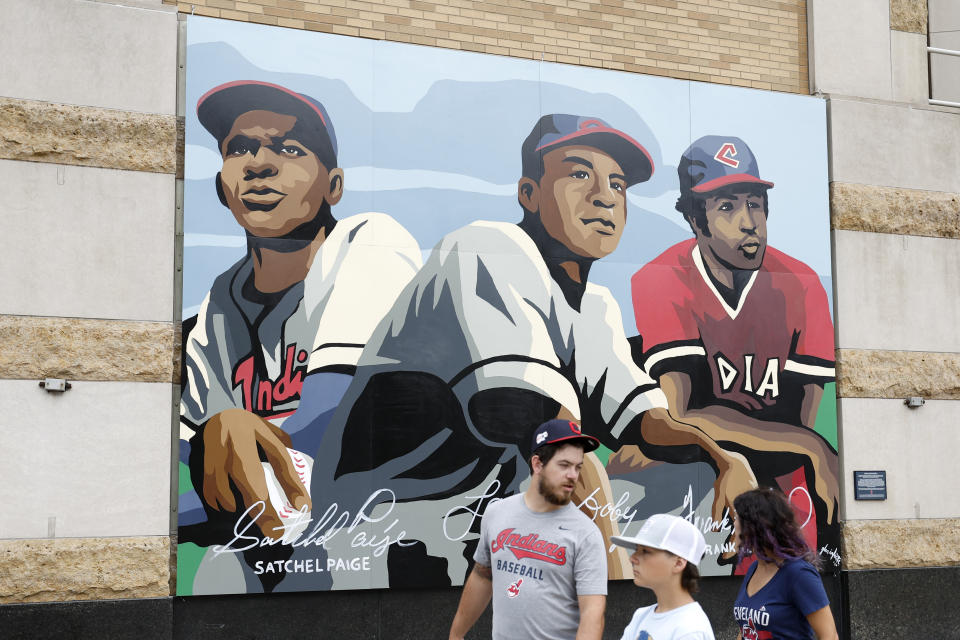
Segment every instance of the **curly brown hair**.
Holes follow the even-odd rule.
[[[785,496],[780,491],[767,487],[761,487],[739,495],[734,501],[734,507],[740,526],[740,543],[738,551],[738,560],[742,560],[752,553],[762,560],[779,564],[788,559],[803,559],[819,568],[820,562],[817,556],[806,543],[791,507]]]

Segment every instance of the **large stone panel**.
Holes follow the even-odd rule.
[[[882,99],[891,99],[891,88],[889,0],[808,0],[809,45],[811,53],[810,79],[812,91],[826,93]]]
[[[0,174],[4,179],[9,202],[0,218],[0,235],[4,240],[4,276],[0,281],[0,314],[126,319],[171,322],[173,314],[175,179],[173,175],[27,162],[0,160]]]
[[[178,382],[180,367],[175,368],[175,353],[181,348],[172,323],[133,322],[71,318],[49,318],[26,316],[0,316],[0,378],[16,379],[53,377],[80,380],[163,382]]]
[[[0,538],[143,536],[169,535],[171,506],[171,451],[173,407],[173,389],[171,383],[97,382],[75,381],[69,391],[61,393],[43,391],[35,380],[0,380],[0,394],[5,408],[0,413],[0,449],[3,453],[3,463],[0,467],[0,502],[4,511],[0,523]]]
[[[177,117],[34,101],[0,98],[0,158],[167,173],[174,173],[177,168]]]
[[[960,240],[859,232],[833,231],[835,244],[835,278],[838,348],[960,353],[960,277]]]
[[[926,108],[833,98],[828,103],[831,136],[830,155],[831,181],[956,193],[960,193],[960,113],[936,107]]]
[[[926,35],[922,33],[911,33],[900,31],[891,31],[891,77],[892,99],[896,101],[927,105],[929,97],[927,39]]]
[[[956,453],[960,448],[960,400],[929,400],[920,408],[908,408],[901,399],[839,398],[838,411],[841,422],[840,441],[843,475],[841,482],[843,520],[885,520],[939,518],[956,518],[960,511],[960,495],[955,490]],[[854,500],[853,474],[854,470],[885,470],[887,478],[887,499],[882,501]]]
[[[929,519],[879,520],[847,520],[843,528],[844,564],[846,569],[865,569],[960,565],[960,519],[933,518]]]
[[[921,396],[928,399],[945,399],[960,400],[960,353],[933,353],[925,352],[842,349],[837,352],[837,394],[843,397],[902,398],[913,396]]]
[[[76,538],[52,539],[0,540],[0,603],[161,597],[170,595],[169,574],[170,540],[167,536],[151,537]]]
[[[960,194],[834,182],[830,184],[831,220],[834,229],[952,238],[960,238]]]
[[[1,0],[0,13],[3,17],[3,36],[0,40],[0,84],[3,96],[171,115],[176,114],[177,42],[177,17],[173,8],[157,4],[153,6],[124,6],[114,3],[79,0]]]

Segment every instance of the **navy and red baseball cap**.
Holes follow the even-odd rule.
[[[585,453],[596,450],[600,445],[599,439],[583,433],[579,424],[575,422],[562,419],[552,419],[538,426],[533,434],[530,451],[534,452],[539,448],[547,444],[581,441],[583,445]]]
[[[678,166],[678,173],[681,191],[691,191],[697,193],[706,193],[735,184],[754,184],[769,188],[773,187],[774,183],[761,179],[756,158],[746,143],[738,137],[709,135],[702,137],[693,142],[684,152]]]
[[[221,145],[232,128],[237,116],[250,111],[261,110],[295,116],[297,120],[296,128],[306,139],[302,141],[330,168],[336,166],[337,140],[332,122],[324,106],[317,100],[309,96],[272,83],[252,80],[240,80],[226,83],[213,88],[204,94],[197,102],[197,115],[200,122]]]
[[[563,146],[584,145],[596,148],[610,155],[623,169],[628,187],[648,180],[654,172],[653,161],[649,153],[641,144],[625,133],[612,127],[601,118],[562,114],[550,114],[540,118],[524,142],[521,151],[524,176],[531,177],[542,175],[541,158],[544,153]]]

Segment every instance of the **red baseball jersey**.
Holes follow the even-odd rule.
[[[826,294],[817,274],[805,264],[773,248],[767,247],[761,268],[754,272],[741,293],[735,309],[725,302],[708,275],[695,238],[674,245],[637,272],[632,279],[632,295],[637,327],[642,343],[642,366],[653,379],[668,371],[686,371],[694,375],[694,403],[703,406],[719,400],[748,412],[766,413],[786,397],[797,397],[789,389],[811,382],[821,383],[834,379],[834,346],[833,329]],[[703,370],[708,368],[711,388],[704,390],[705,382],[693,369]]]

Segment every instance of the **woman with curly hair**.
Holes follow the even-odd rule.
[[[749,566],[734,605],[734,616],[740,629],[740,640],[814,640],[838,640],[837,630],[821,578],[817,571],[819,560],[806,544],[789,503],[782,493],[770,488],[760,488],[740,494],[734,501],[736,539],[740,561],[754,554],[757,559]]]

